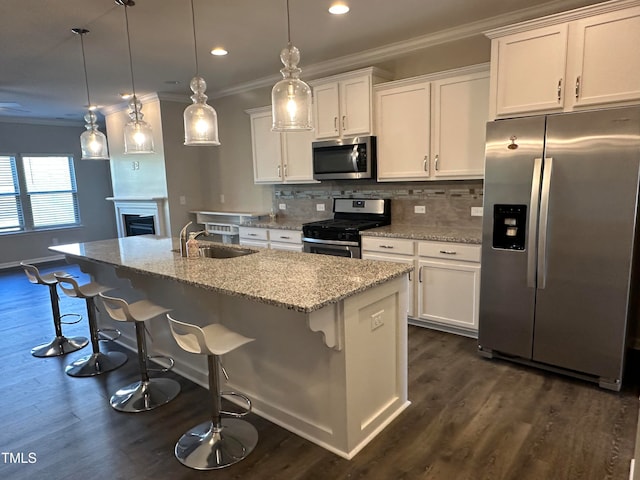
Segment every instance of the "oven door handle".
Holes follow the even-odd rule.
[[[319,239],[303,237],[303,242],[317,244],[335,245],[356,247],[359,246],[358,242],[349,241],[333,240]]]

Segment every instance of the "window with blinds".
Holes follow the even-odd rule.
[[[16,161],[15,157],[9,156],[0,156],[0,233],[19,231],[23,229],[24,224],[21,205],[19,195],[19,185],[16,166]]]
[[[0,234],[68,226],[79,224],[79,211],[77,199],[77,190],[72,156],[41,155],[17,156],[0,156]]]

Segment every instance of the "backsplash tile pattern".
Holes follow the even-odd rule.
[[[273,208],[279,219],[288,220],[313,221],[332,217],[332,198],[392,198],[392,223],[397,224],[411,224],[433,226],[481,227],[482,217],[474,217],[470,215],[471,207],[483,206],[483,182],[479,180],[439,182],[428,182],[380,183],[363,180],[357,182],[339,181],[308,185],[278,185],[274,187],[273,198]],[[426,213],[421,214],[414,213],[414,206],[425,206]],[[317,211],[317,204],[324,204],[325,211]],[[285,210],[278,209],[281,204],[286,206]]]

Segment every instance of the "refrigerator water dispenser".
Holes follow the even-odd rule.
[[[525,228],[527,216],[526,217],[527,205],[494,205],[493,232],[493,248],[513,250],[525,250]]]

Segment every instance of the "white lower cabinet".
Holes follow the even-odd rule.
[[[239,227],[239,231],[240,245],[275,249],[301,252],[303,247],[302,242],[302,232],[299,230],[277,229],[272,229],[257,227]]]
[[[415,270],[410,277],[409,307],[408,313],[411,323],[432,328],[474,337],[477,337],[480,282],[480,245],[384,238],[380,237],[362,237],[362,259],[386,261],[395,261],[401,263],[413,263]]]

